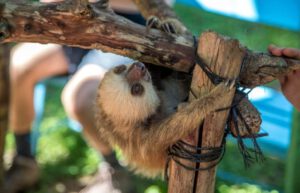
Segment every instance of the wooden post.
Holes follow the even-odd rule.
[[[293,115],[293,121],[291,131],[291,142],[289,147],[288,156],[286,164],[285,183],[284,192],[287,193],[291,193],[300,192],[300,185],[299,181],[300,175],[299,170],[300,154],[299,150],[300,144],[300,113],[296,110],[294,110]]]
[[[221,36],[214,32],[206,32],[201,35],[198,45],[198,54],[203,61],[217,74],[230,79],[237,78],[239,75],[242,62],[246,52],[246,49],[242,48],[237,40],[229,39]],[[215,182],[216,166],[208,170],[197,172],[189,171],[180,166],[173,161],[170,162],[169,186],[168,193],[214,193]],[[195,135],[184,140],[186,142],[194,146],[197,146],[198,142],[202,142],[200,147],[218,147],[221,145],[224,134],[224,129],[226,121],[228,115],[228,111],[222,111],[217,113],[214,113],[205,118],[203,132],[200,136],[202,136],[202,139],[198,139],[198,131],[195,131]],[[210,91],[214,86],[199,66],[197,64],[193,73],[193,79],[191,88],[198,97]],[[233,88],[230,96],[226,98],[224,97],[219,99],[224,101],[225,106],[230,106],[232,102],[235,91]],[[180,160],[188,166],[196,167],[196,164],[185,160]],[[201,163],[200,166],[202,168],[212,164],[213,163]],[[189,100],[193,100],[192,95]]]
[[[0,188],[3,180],[3,157],[4,151],[5,137],[6,131],[8,127],[8,116],[9,96],[8,70],[9,58],[9,51],[10,47],[8,44],[4,44],[0,46]]]

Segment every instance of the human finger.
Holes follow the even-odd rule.
[[[282,48],[276,46],[271,44],[270,46],[269,44],[268,50],[272,55],[277,56],[282,56]]]
[[[284,48],[282,51],[282,53],[283,55],[291,58],[300,59],[300,51],[299,49],[291,48]]]

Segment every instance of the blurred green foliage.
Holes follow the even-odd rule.
[[[255,23],[239,20],[224,16],[204,11],[194,7],[190,7],[180,4],[176,4],[175,9],[177,13],[182,20],[191,31],[198,37],[203,31],[210,29],[227,36],[238,39],[241,43],[251,49],[258,51],[266,51],[267,46],[270,44],[274,44],[280,46],[295,47],[300,48],[300,36],[299,32],[295,32],[283,29],[281,29],[261,24]]]
[[[269,191],[261,190],[258,186],[254,185],[247,184],[235,185],[229,186],[225,184],[222,184],[217,188],[220,193],[279,193],[279,192],[275,190]]]
[[[41,134],[38,145],[37,158],[42,170],[42,177],[39,185],[29,193],[55,193],[68,192],[67,189],[76,189],[76,186],[80,186],[82,176],[90,175],[96,171],[101,158],[93,149],[89,148],[80,133],[73,131],[67,127],[66,120],[66,115],[62,107],[60,100],[61,87],[49,86],[47,93],[45,113],[40,130]],[[175,9],[181,19],[193,32],[197,36],[205,30],[211,29],[228,36],[239,39],[241,43],[252,49],[259,51],[265,51],[267,46],[272,43],[281,46],[300,47],[299,33],[255,23],[242,21],[210,13],[195,8],[177,4]],[[271,157],[267,157],[264,163],[255,165],[245,170],[242,158],[235,144],[231,142],[227,144],[227,151],[225,157],[218,168],[224,171],[231,172],[263,184],[267,184],[278,189],[282,189],[285,164],[284,160],[280,160]],[[274,193],[278,192],[274,190],[269,191],[263,190],[260,186],[247,184],[233,185],[234,182],[226,182],[218,179],[217,183],[216,192],[223,193]],[[136,177],[136,183],[141,193],[165,193],[167,189],[165,183],[159,180],[147,180]],[[14,139],[10,133],[7,137],[6,154],[12,154],[14,147]]]

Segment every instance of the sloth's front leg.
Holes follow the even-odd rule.
[[[151,15],[147,20],[147,27],[150,28],[154,28],[159,29],[167,33],[176,34],[182,34],[187,33],[187,29],[186,28],[177,18],[165,16],[157,16]]]
[[[136,4],[144,17],[147,21],[147,27],[150,28],[155,28],[163,31],[167,33],[176,34],[189,34],[189,33],[187,29],[179,20],[175,13],[169,5],[163,0],[133,0]]]

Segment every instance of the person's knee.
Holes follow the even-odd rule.
[[[12,63],[11,63],[9,71],[10,86],[13,88],[16,87],[20,88],[21,87],[24,85],[29,85],[34,84],[34,80],[33,77],[30,72],[31,72],[30,68],[24,68],[26,67],[20,68]]]
[[[17,58],[16,54],[14,54],[12,53],[10,61],[11,61],[9,67],[9,72],[11,84],[19,84],[23,82],[23,80],[28,80],[26,79],[30,78],[30,72],[33,70],[30,70],[31,66],[27,63],[22,62],[22,58]]]
[[[67,85],[66,85],[63,90],[61,96],[61,100],[64,108],[67,114],[73,118],[75,118],[76,112],[78,111],[78,107],[76,105],[74,93],[74,89],[71,88]]]
[[[93,80],[87,80],[77,85],[69,84],[64,88],[61,99],[64,107],[67,114],[73,118],[78,119],[76,120],[80,121],[85,118],[83,117],[90,116],[93,112],[93,110],[94,100],[96,96],[96,92],[99,82],[99,80],[95,80],[91,79]]]
[[[42,70],[40,66],[38,65],[40,61],[42,61],[54,53],[58,52],[61,48],[61,45],[49,44],[25,43],[16,45],[11,51],[10,60],[9,71],[11,84],[14,85],[14,84],[19,85],[30,83],[34,83],[38,76],[39,78],[38,72]],[[33,54],[31,51],[32,49],[36,50]]]

